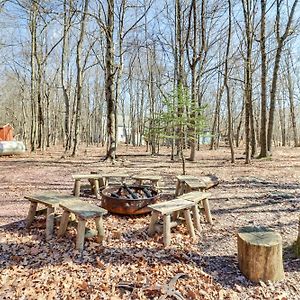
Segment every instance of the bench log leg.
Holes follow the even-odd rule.
[[[141,181],[143,180],[137,179],[136,178],[135,183],[137,186],[141,186],[143,182]]]
[[[185,209],[184,212],[184,217],[186,222],[187,228],[190,234],[193,239],[195,238],[195,233],[194,228],[191,217],[190,211],[189,209]]]
[[[28,210],[28,215],[26,221],[26,227],[29,228],[33,221],[36,214],[37,206],[37,202],[31,202],[30,205],[29,212]]]
[[[192,207],[193,219],[195,229],[199,232],[201,231],[200,216],[198,205],[199,204],[195,204],[195,205],[196,206]]]
[[[203,202],[203,206],[204,208],[207,221],[209,224],[213,224],[212,218],[210,210],[209,202],[208,199],[204,199]]]
[[[54,222],[55,208],[53,207],[48,207],[47,209],[46,226],[46,240],[48,240],[52,238],[54,227]]]
[[[94,195],[95,193],[95,182],[99,180],[92,179],[88,179],[89,183],[90,183],[91,191]]]
[[[100,189],[101,188],[105,188],[107,186],[107,182],[105,178],[103,177],[102,177],[98,179]]]
[[[94,193],[97,199],[98,199],[99,193],[100,193],[99,190],[99,181],[98,180],[94,180]]]
[[[85,230],[86,220],[80,219],[79,218],[77,229],[76,247],[77,250],[82,251],[83,251],[84,246]]]
[[[181,182],[179,191],[179,195],[182,195],[186,193],[186,186],[185,182]]]
[[[175,211],[177,212],[173,212],[172,215],[172,220],[174,221],[178,220],[178,219],[180,216],[180,211]]]
[[[163,238],[164,244],[166,247],[170,245],[171,237],[171,218],[170,214],[168,214],[163,216]]]
[[[155,226],[157,221],[159,217],[159,213],[155,211],[152,211],[151,219],[150,224],[148,230],[148,234],[151,236],[155,233],[156,229],[155,231]]]
[[[97,241],[98,243],[102,243],[103,239],[104,239],[105,233],[103,223],[103,218],[101,217],[97,217],[95,220],[96,227],[97,231]]]
[[[159,188],[158,181],[159,180],[152,180],[152,182],[153,186],[157,188],[158,189]]]
[[[75,179],[74,188],[74,196],[79,197],[80,193],[80,183],[81,185],[80,179]]]
[[[64,211],[62,216],[61,219],[60,226],[58,232],[58,237],[60,237],[64,235],[66,231],[69,221],[69,219],[70,213],[68,211]]]
[[[177,180],[176,184],[175,197],[179,196],[179,192],[180,190],[181,184],[179,180]]]

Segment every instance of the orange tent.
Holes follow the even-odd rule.
[[[0,127],[0,141],[12,141],[13,139],[13,128],[10,124],[6,124],[6,125]]]

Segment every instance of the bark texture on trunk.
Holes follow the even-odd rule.
[[[254,282],[265,281],[278,281],[284,279],[284,274],[282,254],[282,237],[277,233],[265,228],[245,227],[240,229],[237,236],[238,250],[238,261],[241,272],[249,279]]]
[[[106,36],[106,43],[105,66],[105,93],[107,105],[107,138],[108,136],[107,144],[107,148],[106,159],[110,159],[114,163],[116,156],[116,137],[115,130],[116,126],[115,121],[116,121],[115,116],[116,107],[114,89],[114,42],[113,38],[114,28],[114,0],[107,0],[107,13]]]

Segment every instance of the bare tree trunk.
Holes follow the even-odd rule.
[[[121,89],[121,79],[123,71],[123,50],[124,20],[127,1],[126,0],[122,0],[120,5],[119,16],[118,15],[119,20],[119,24],[118,45],[118,54],[119,60],[117,72],[116,80],[115,107],[115,112],[114,110],[115,118],[115,140],[117,144],[118,140],[117,142],[118,128],[118,107],[119,97]]]
[[[76,103],[75,123],[74,140],[74,144],[72,154],[72,156],[75,156],[77,151],[79,140],[79,134],[81,119],[82,94],[83,76],[83,68],[81,59],[82,57],[82,50],[83,42],[85,31],[87,17],[88,7],[89,0],[85,0],[84,5],[84,7],[81,20],[80,29],[80,33],[79,38],[77,44],[76,58],[77,76],[77,80]]]
[[[196,69],[198,61],[197,48],[197,22],[198,20],[197,15],[197,11],[196,0],[192,0],[189,17],[189,21],[188,36],[189,37],[191,29],[191,21],[193,24],[193,28],[192,33],[193,35],[191,43],[192,43],[192,61],[189,63],[191,71],[191,98],[190,125],[188,129],[189,136],[190,154],[189,160],[193,161],[195,160],[196,140],[195,120],[196,116],[197,90],[196,73]],[[202,13],[204,14],[205,1],[202,1]],[[203,29],[204,25],[203,19],[201,22],[201,26]],[[185,42],[190,43],[189,38],[187,38]],[[186,45],[187,52],[189,48],[189,45]],[[193,13],[193,18],[192,17]],[[188,56],[189,59],[189,55]]]
[[[70,17],[67,12],[67,1],[69,2],[69,7],[71,6],[71,2],[72,0],[64,0],[64,11],[63,34],[62,52],[61,61],[61,83],[63,92],[63,96],[65,108],[64,117],[64,126],[65,140],[64,138],[65,152],[67,152],[70,148],[71,144],[70,133],[71,128],[70,127],[70,101],[67,89],[68,89],[67,85],[65,82],[65,70],[69,71],[68,70],[68,68],[66,68],[68,57],[69,38],[68,35],[70,24]]]
[[[30,89],[31,105],[31,124],[30,139],[31,151],[35,151],[36,147],[36,126],[37,128],[36,119],[37,112],[36,97],[36,65],[35,61],[36,53],[36,45],[37,17],[39,1],[33,1],[32,4],[30,15],[31,15],[30,25],[31,39],[31,85]]]
[[[114,94],[114,43],[113,39],[114,27],[114,0],[107,0],[107,12],[106,37],[105,71],[106,72],[105,81],[105,93],[107,104],[107,138],[108,136],[107,145],[107,151],[105,159],[109,159],[114,163],[116,156],[116,150],[115,115],[116,106]]]
[[[279,116],[281,131],[281,144],[282,146],[286,146],[286,128],[285,111],[285,104],[284,100],[282,100],[280,101]]]
[[[240,114],[240,118],[239,122],[237,126],[236,133],[236,145],[237,149],[239,147],[240,137],[241,128],[242,126],[243,116],[245,108],[245,102],[243,101],[242,109]]]
[[[42,62],[42,51],[40,50],[41,51],[36,51],[37,72],[37,86],[36,90],[37,94],[37,148],[40,149],[44,149],[43,144],[44,122],[43,107],[43,103],[42,82],[43,72],[42,67],[43,69]]]
[[[182,116],[184,112],[184,104],[183,97],[185,97],[183,74],[184,72],[184,48],[182,38],[182,6],[180,0],[176,0],[175,6],[176,14],[176,42],[178,50],[177,53],[177,60],[176,58],[177,65],[177,69],[176,67],[177,72],[176,76],[177,80],[177,89],[176,93],[177,99],[177,116],[179,120],[182,120]],[[182,121],[179,121],[177,132],[177,153],[182,161],[183,175],[185,175],[185,159],[183,151],[184,141],[184,137],[183,126]]]
[[[268,156],[267,137],[267,91],[266,87],[267,77],[267,67],[266,44],[266,34],[265,36],[266,26],[265,22],[266,16],[266,0],[261,0],[261,22],[260,39],[261,61],[261,118],[260,141],[260,151],[259,158],[263,158]]]
[[[215,108],[214,115],[212,130],[212,136],[210,146],[210,150],[214,150],[217,149],[219,137],[220,132],[219,132],[218,128],[219,128],[218,124],[219,124],[220,113],[221,101],[223,95],[224,89],[224,85],[222,84],[221,86],[221,72],[218,72],[218,85],[217,83],[218,88],[216,98],[216,104]]]
[[[226,89],[227,99],[227,106],[228,126],[228,139],[231,152],[231,163],[234,163],[235,161],[233,144],[232,131],[232,112],[231,105],[230,92],[228,82],[228,74],[229,76],[228,63],[229,55],[231,40],[231,23],[232,13],[231,0],[228,0],[228,35],[226,51],[225,60],[224,81],[224,85]]]
[[[290,30],[292,22],[298,2],[298,0],[294,0],[290,13],[288,17],[288,20],[286,25],[284,34],[280,37],[280,7],[283,1],[279,0],[276,0],[277,5],[276,22],[276,27],[277,47],[275,56],[274,67],[273,71],[271,88],[270,95],[269,121],[268,126],[267,141],[268,151],[271,152],[272,146],[272,139],[274,123],[275,109],[277,89],[277,84],[279,67],[282,53],[287,37],[291,34]]]
[[[295,111],[294,94],[294,88],[291,74],[290,67],[290,60],[292,60],[291,54],[289,52],[286,60],[287,78],[287,85],[289,102],[290,110],[291,123],[292,127],[293,135],[294,147],[298,147],[299,146],[298,137],[297,124]]]
[[[246,156],[245,161],[246,164],[250,163],[250,159],[251,155],[250,150],[251,126],[252,100],[252,57],[253,35],[253,12],[252,2],[248,0],[243,0],[242,5],[243,3],[243,9],[245,25],[246,37],[246,47],[245,74],[245,96],[244,94],[245,104],[245,152]]]

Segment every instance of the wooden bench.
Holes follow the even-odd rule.
[[[193,217],[195,228],[200,231],[200,219],[196,216],[199,216],[199,204],[201,203],[204,209],[206,219],[209,224],[213,224],[212,218],[210,210],[209,202],[208,198],[209,198],[211,194],[203,192],[199,192],[195,191],[197,192],[190,192],[186,194],[184,194],[176,198],[179,199],[195,202],[195,207],[193,207],[193,213],[194,219]]]
[[[161,176],[157,175],[136,175],[131,177],[135,180],[138,185],[143,185],[146,181],[150,181],[151,185],[152,185],[158,189],[159,187],[158,183],[162,178]]]
[[[176,197],[185,193],[187,193],[193,191],[201,191],[203,192],[215,186],[219,183],[217,177],[213,176],[203,176],[197,177],[190,175],[179,175],[175,177],[178,179],[177,180],[176,187],[175,195]]]
[[[76,249],[82,252],[84,245],[86,223],[89,219],[94,219],[97,231],[97,239],[100,244],[104,237],[104,232],[103,221],[102,216],[108,212],[104,209],[98,206],[81,200],[77,198],[70,201],[61,203],[60,202],[60,207],[64,210],[59,228],[58,235],[60,237],[64,235],[66,231],[68,225],[69,219],[70,214],[73,213],[77,217],[78,221],[76,243]]]
[[[38,204],[41,204],[47,207],[46,214],[46,238],[47,240],[51,239],[53,234],[54,228],[54,220],[55,212],[56,208],[58,208],[60,203],[67,202],[74,197],[72,196],[56,194],[42,194],[44,195],[39,195],[25,196],[25,199],[29,200],[31,202],[27,217],[26,224],[27,229],[32,223],[34,219],[38,214],[37,207]]]
[[[113,178],[117,178],[119,179],[121,184],[123,184],[124,183],[126,179],[130,177],[129,174],[125,173],[106,173],[102,174],[102,176],[104,180],[104,186],[106,187],[110,184],[110,180]]]
[[[107,187],[111,178],[121,178],[121,183],[124,183],[125,179],[129,177],[129,175],[124,173],[114,173],[104,174],[96,173],[93,173],[89,174],[75,174],[71,177],[75,180],[74,184],[74,188],[73,192],[74,196],[79,197],[80,194],[81,182],[82,179],[86,179],[89,181],[91,188],[92,191],[95,195],[97,199],[99,195],[99,189],[102,188]]]
[[[97,198],[98,198],[99,192],[99,187],[103,185],[104,185],[103,179],[102,175],[98,174],[75,174],[71,177],[75,180],[74,184],[74,188],[73,193],[75,197],[79,197],[80,194],[81,182],[82,179],[87,179],[91,185],[91,189],[94,193]]]
[[[153,235],[156,231],[160,231],[160,227],[158,223],[159,217],[162,216],[163,220],[163,240],[165,246],[169,246],[171,238],[171,227],[178,225],[177,219],[171,222],[171,215],[174,215],[174,213],[183,211],[184,216],[187,228],[192,238],[196,237],[193,224],[191,217],[191,209],[196,205],[192,202],[186,200],[178,199],[168,201],[147,206],[152,210],[151,220],[148,231],[148,235]]]

